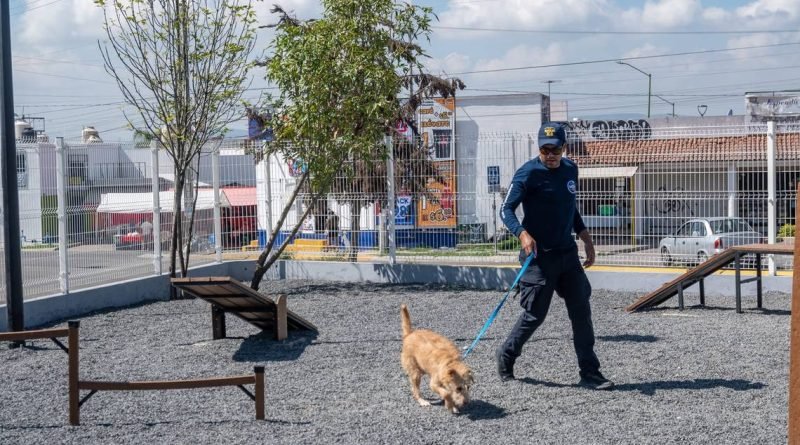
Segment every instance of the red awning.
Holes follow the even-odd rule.
[[[231,207],[248,206],[256,206],[256,187],[238,187],[234,188],[228,187],[221,190],[226,196]]]

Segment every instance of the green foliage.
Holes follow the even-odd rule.
[[[498,250],[506,250],[517,251],[521,248],[521,244],[518,238],[512,236],[503,240],[498,242]]]
[[[249,81],[249,72],[255,62],[250,59],[256,36],[255,10],[249,0],[117,0],[113,1],[95,0],[95,4],[103,10],[107,42],[100,47],[106,70],[116,81],[127,103],[133,110],[133,116],[125,116],[140,141],[161,134],[161,142],[180,171],[187,169],[202,147],[210,138],[224,134],[228,124],[241,117],[241,97]]]
[[[355,171],[346,160],[368,162],[386,157],[386,149],[380,142],[400,116],[401,106],[398,98],[406,85],[408,73],[413,69],[421,70],[420,59],[425,55],[415,41],[429,36],[431,8],[406,4],[397,4],[392,0],[322,0],[324,11],[320,20],[300,22],[290,17],[277,6],[272,11],[281,15],[271,49],[272,53],[267,63],[267,79],[278,87],[279,92],[273,99],[274,115],[273,126],[277,141],[288,141],[292,144],[273,144],[274,148],[283,152],[284,157],[303,159],[312,173],[311,188],[327,190],[335,174],[353,175]]]
[[[795,235],[795,225],[793,224],[785,224],[780,227],[778,231],[777,236],[781,238],[792,237],[796,236]]]
[[[174,165],[175,189],[175,206],[170,251],[170,271],[173,277],[176,271],[176,255],[180,256],[180,268],[184,277],[188,269],[190,243],[192,238],[194,215],[184,217],[183,191],[193,170],[203,148],[210,139],[223,135],[227,130],[227,125],[241,117],[241,97],[249,82],[249,72],[255,63],[250,57],[256,38],[255,11],[250,0],[95,0],[95,6],[102,8],[107,41],[99,44],[106,70],[115,80],[126,102],[130,107],[132,116],[125,115],[130,126],[136,131],[138,144],[158,136]]]

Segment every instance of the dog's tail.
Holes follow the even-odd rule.
[[[412,332],[412,328],[411,321],[407,306],[403,303],[401,306],[401,321],[403,336],[404,338]]]

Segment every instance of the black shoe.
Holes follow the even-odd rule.
[[[496,357],[498,374],[501,381],[505,382],[515,380],[513,373],[513,363],[509,363],[509,361],[504,358],[501,348],[496,351]]]
[[[596,390],[609,390],[615,387],[613,382],[607,379],[598,371],[594,372],[588,373],[581,373],[581,379],[578,385],[585,387]]]

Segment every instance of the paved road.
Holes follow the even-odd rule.
[[[127,279],[151,275],[154,270],[152,254],[143,251],[129,250],[115,251],[111,245],[99,245],[97,246],[80,246],[68,249],[68,262],[70,289],[77,289],[105,284]],[[29,299],[60,292],[58,251],[46,249],[26,250],[22,251],[22,262],[25,299]],[[211,261],[214,256],[192,254],[192,264]],[[167,272],[169,253],[164,251],[162,259],[162,270]],[[0,250],[0,278],[4,279],[4,257]],[[0,303],[5,302],[4,282],[0,281]]]

